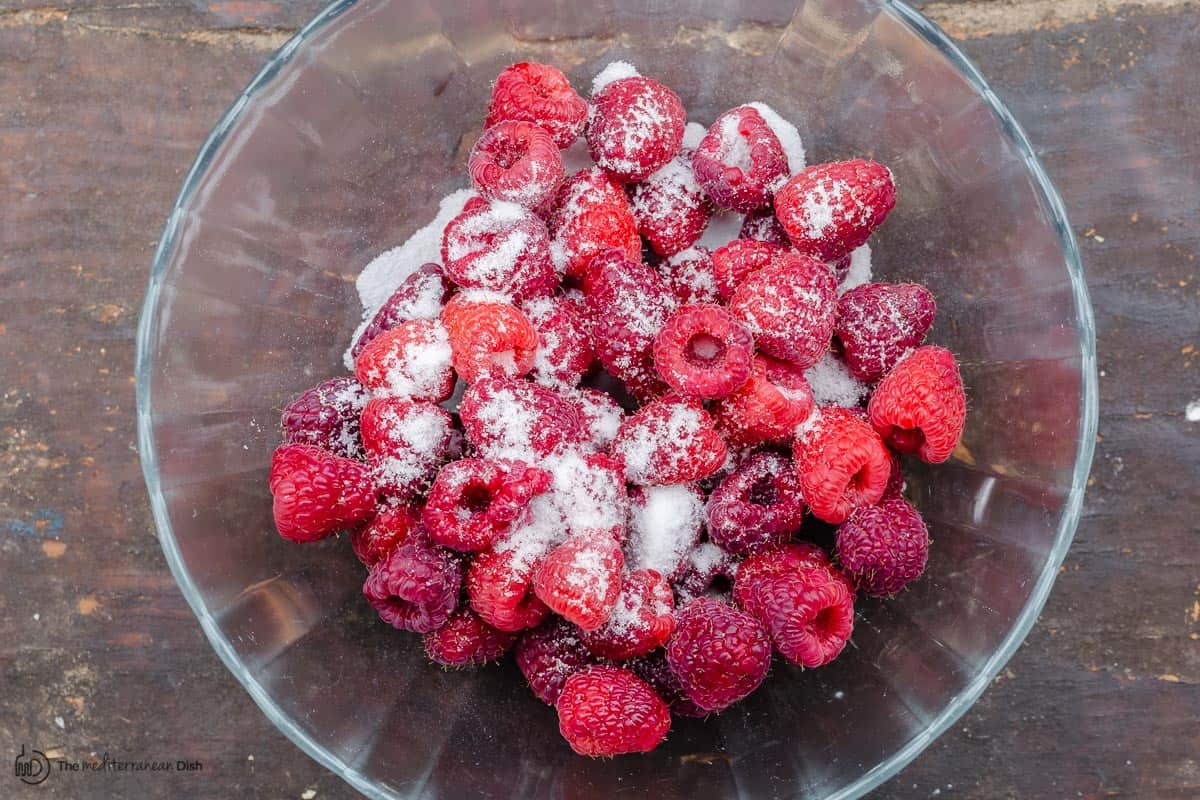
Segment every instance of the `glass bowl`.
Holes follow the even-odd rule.
[[[166,560],[217,653],[271,720],[301,748],[366,795],[379,798],[858,797],[897,772],[971,705],[1021,642],[1042,608],[1076,526],[1093,449],[1097,405],[1093,323],[1076,247],[1059,199],[1018,125],[957,48],[929,22],[902,3],[872,0],[750,0],[719,2],[508,0],[432,3],[417,0],[336,2],[282,48],[227,112],[202,149],[170,214],[154,263],[139,330],[137,373],[140,455]],[[492,77],[513,60],[542,60],[562,67],[581,91],[605,62],[627,60],[676,89],[695,120],[707,122],[732,104],[761,99],[798,124],[813,162],[862,155],[886,162],[896,174],[900,204],[872,241],[877,278],[920,280],[936,292],[940,315],[931,339],[959,354],[971,409],[962,447],[948,464],[909,475],[910,495],[929,521],[934,542],[927,576],[892,602],[861,602],[852,646],[832,666],[806,672],[779,666],[747,702],[705,721],[681,720],[654,753],[602,762],[574,756],[558,735],[555,714],[532,697],[511,665],[453,674],[426,663],[419,639],[381,624],[361,598],[362,571],[343,538],[302,546],[285,543],[273,530],[266,476],[282,405],[294,394],[336,373],[359,312],[352,280],[368,260],[432,219],[439,198],[463,185],[466,150],[478,132]]]

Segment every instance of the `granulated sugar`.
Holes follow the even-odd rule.
[[[638,70],[630,63],[623,61],[615,61],[608,64],[593,78],[591,90],[593,96],[601,91],[612,82],[625,78],[641,76]]]
[[[787,158],[790,175],[795,175],[806,167],[806,156],[802,141],[797,128],[781,116],[769,105],[759,102],[754,102],[747,105],[757,110],[767,124],[775,134],[781,145]]]
[[[838,287],[838,295],[842,294],[856,287],[870,282],[872,278],[871,249],[869,244],[864,244],[852,251],[850,258],[850,266],[846,276]]]
[[[675,573],[683,559],[699,538],[703,522],[704,499],[696,489],[687,485],[669,485],[643,488],[641,502],[633,502],[629,519],[630,537],[628,557],[632,569],[654,569],[667,578]]]
[[[744,220],[744,215],[733,211],[721,211],[710,218],[708,225],[700,239],[696,244],[714,250],[739,237]]]
[[[804,373],[812,391],[814,400],[817,405],[836,405],[846,407],[857,407],[869,388],[856,379],[839,359],[832,353],[826,353],[823,359]]]
[[[689,121],[686,125],[682,142],[683,149],[693,150],[699,145],[701,141],[707,133],[707,127],[696,122]]]

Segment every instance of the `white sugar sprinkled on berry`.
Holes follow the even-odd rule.
[[[613,61],[608,64],[593,78],[591,90],[593,95],[597,94],[614,81],[626,78],[640,76],[638,70],[630,63],[623,61]]]
[[[842,294],[856,287],[870,282],[872,278],[872,272],[871,249],[869,244],[864,244],[852,251],[850,255],[850,266],[846,276],[838,287],[838,295]]]
[[[704,501],[697,491],[686,485],[669,485],[644,488],[642,502],[635,502],[631,508],[630,523],[629,566],[634,569],[652,569],[667,577],[675,573],[684,557],[693,546],[699,536],[703,518]]]
[[[817,405],[836,405],[846,407],[856,407],[868,391],[868,387],[856,379],[839,359],[831,353],[827,353],[817,364],[805,371],[805,377],[811,388],[814,400]]]

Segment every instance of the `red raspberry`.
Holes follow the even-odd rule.
[[[468,607],[462,607],[455,611],[443,625],[436,630],[424,634],[423,641],[426,654],[433,661],[446,667],[460,667],[478,665],[497,660],[512,647],[517,637],[516,633],[500,631],[490,626]]]
[[[733,556],[722,548],[711,542],[701,542],[691,549],[671,579],[672,586],[679,599],[677,605],[682,606],[701,596],[716,590],[722,580],[729,585],[739,568]]]
[[[527,316],[515,306],[493,302],[479,302],[461,294],[453,298],[442,311],[442,320],[448,333],[454,368],[465,382],[473,382],[487,375],[518,377],[527,373],[533,366],[537,345],[537,333]]]
[[[394,627],[419,633],[426,633],[441,627],[455,610],[462,581],[462,565],[459,559],[449,551],[432,544],[422,530],[415,530],[398,546],[372,567],[363,587],[364,594],[383,620]]]
[[[552,616],[540,626],[522,633],[514,649],[515,661],[533,692],[542,702],[553,705],[557,700],[563,685],[570,676],[581,670],[598,662],[598,658],[582,644],[579,628],[560,617]]]
[[[672,714],[676,716],[699,718],[707,716],[709,712],[699,707],[688,698],[679,680],[670,669],[664,651],[660,649],[647,655],[626,661],[624,665],[645,682],[666,702]]]
[[[748,213],[770,204],[773,192],[786,182],[789,172],[788,160],[779,139],[758,111],[750,106],[740,106],[719,115],[696,149],[692,162],[696,179],[716,205],[742,213]]]
[[[764,443],[782,443],[790,441],[797,426],[809,417],[814,405],[812,392],[803,370],[790,363],[759,354],[754,357],[750,377],[744,385],[714,405],[712,413],[718,428],[733,447],[749,447]]]
[[[754,343],[749,331],[722,306],[705,303],[680,307],[668,320],[656,338],[653,347],[655,365],[659,374],[671,388],[683,395],[705,399],[721,398],[741,387],[750,375]]]
[[[583,532],[574,535],[551,551],[538,567],[534,577],[534,590],[538,598],[549,608],[586,631],[598,628],[608,619],[617,601],[621,588],[622,552],[616,540],[608,532]]]
[[[658,255],[669,256],[688,248],[699,239],[707,226],[711,210],[708,200],[693,176],[689,153],[685,151],[677,155],[634,187],[630,205],[639,232]]]
[[[276,526],[282,537],[301,542],[315,541],[370,516],[374,508],[376,495],[367,467],[360,462],[336,456],[314,445],[298,444],[285,444],[274,450],[268,484],[273,497],[273,513]]]
[[[552,388],[563,388],[577,385],[594,360],[589,327],[582,301],[573,297],[558,295],[553,297],[537,298],[523,304],[522,308],[538,333],[538,346],[531,375],[535,381]]]
[[[408,537],[420,522],[420,510],[400,503],[395,503],[382,506],[366,525],[353,531],[351,535],[351,545],[356,556],[365,566],[370,567],[385,557]]]
[[[471,562],[466,575],[467,588],[470,605],[485,622],[503,631],[517,631],[537,626],[549,615],[549,610],[532,592],[533,566],[524,561],[516,551],[500,551],[492,550],[478,553]]]
[[[520,62],[510,66],[500,73],[494,84],[484,127],[490,127],[503,120],[516,120],[534,123],[548,132],[559,149],[565,149],[573,143],[582,131],[587,119],[587,102],[573,90],[564,74],[555,67],[534,62]]]
[[[616,660],[622,660],[645,654],[665,644],[674,626],[674,604],[671,588],[661,574],[653,570],[637,570],[626,575],[618,598],[609,618],[601,627],[582,633],[581,640],[592,652],[601,657]]]
[[[801,526],[804,508],[800,485],[790,460],[776,453],[762,452],[751,456],[745,461],[713,491],[706,509],[709,537],[714,542],[735,555],[744,555],[772,544],[787,541]]]
[[[449,455],[454,421],[447,411],[430,403],[417,403],[391,397],[371,399],[364,408],[361,420],[363,441],[377,486],[380,491],[400,499],[410,499],[422,493]]]
[[[579,413],[574,405],[552,390],[527,381],[498,378],[485,378],[474,383],[465,392],[459,407],[463,428],[469,441],[482,454],[491,458],[506,458],[535,462],[562,451],[584,439]]]
[[[467,458],[447,464],[438,474],[429,492],[423,514],[423,521],[433,542],[460,551],[477,551],[489,548],[527,513],[527,508],[533,497],[548,490],[552,480],[551,473],[518,461],[494,461],[476,458]]]
[[[825,261],[836,261],[864,243],[873,231],[881,225],[895,205],[895,189],[892,172],[886,167],[873,161],[858,159],[810,166],[791,178],[775,195],[775,212],[794,246],[802,252],[816,256]]]
[[[355,370],[358,381],[375,395],[394,396],[416,401],[442,402],[453,393],[454,379],[451,363],[451,344],[445,327],[437,320],[408,320],[378,335],[363,350],[356,359]]]
[[[633,487],[630,491],[628,567],[639,569],[651,569],[671,579],[681,569],[681,565],[694,545],[699,541],[703,526],[704,493],[692,483],[665,486]]]
[[[729,242],[713,252],[713,266],[718,294],[723,301],[732,297],[736,288],[751,275],[765,267],[774,263],[787,251],[782,246],[753,239],[740,238]]]
[[[922,346],[903,358],[881,381],[871,398],[868,408],[871,424],[890,446],[902,453],[913,453],[927,463],[941,463],[948,459],[958,444],[965,424],[966,400],[958,366],[951,351],[935,346]]]
[[[552,199],[565,176],[562,160],[558,147],[547,132],[533,123],[508,120],[499,122],[486,129],[474,145],[468,161],[468,170],[475,188],[481,195],[490,200],[511,202],[534,210]]]
[[[918,511],[899,497],[880,501],[879,505],[855,509],[838,529],[836,543],[838,562],[858,587],[871,596],[884,597],[896,594],[924,572],[928,557],[929,537],[926,525]]]
[[[842,346],[843,361],[856,378],[871,383],[878,381],[898,362],[907,351],[920,345],[934,321],[936,306],[933,294],[920,284],[895,284],[867,283],[843,293],[837,303],[837,321],[834,332]]]
[[[369,396],[363,386],[353,377],[343,376],[328,380],[300,394],[285,406],[281,420],[286,443],[316,445],[338,456],[357,459],[365,458],[360,437],[359,418]]]
[[[693,398],[666,397],[649,403],[623,422],[612,445],[612,452],[624,459],[627,481],[643,485],[654,485],[682,483],[703,478],[720,468],[726,457],[725,444],[715,429],[712,420],[699,401]]]
[[[689,699],[699,707],[711,712],[719,712],[747,696],[759,686],[768,672],[771,656],[771,644],[767,633],[754,617],[741,610],[716,599],[701,597],[676,612],[676,627],[665,649],[670,670],[677,676]]]
[[[681,251],[669,257],[658,265],[659,272],[665,277],[679,304],[705,303],[715,303],[720,301],[715,274],[715,269],[712,252],[705,247],[697,245]]]
[[[756,272],[739,284],[730,301],[730,310],[749,327],[760,350],[774,357],[789,361],[804,369],[815,365],[828,349],[836,317],[836,285],[829,269],[820,261],[801,255],[789,254]]]
[[[748,580],[740,571],[734,587],[734,594],[740,606],[763,623],[769,632],[776,649],[792,663],[811,668],[825,665],[838,656],[852,633],[854,617],[853,592],[845,578],[835,574],[832,567],[801,567],[786,574]]]
[[[670,710],[652,688],[627,669],[605,666],[593,666],[570,677],[565,683],[557,702],[560,732],[577,754],[595,757],[604,757],[630,753],[651,751],[663,741],[670,727]]]
[[[585,387],[580,387],[562,392],[562,396],[574,405],[579,413],[585,439],[584,444],[594,450],[607,450],[625,417],[624,411],[612,396],[602,391]]]
[[[629,502],[625,486],[623,464],[619,458],[603,453],[568,452],[546,463],[555,472],[552,501],[558,516],[558,528],[574,534],[604,532],[623,544],[627,537],[626,521],[629,510]]]
[[[552,237],[551,250],[556,268],[568,276],[582,277],[593,257],[610,249],[617,249],[630,259],[637,261],[641,255],[641,241],[625,192],[601,169],[594,167],[577,173],[566,181],[558,191],[548,219],[548,226]]]
[[[739,238],[756,240],[780,246],[786,248],[790,248],[791,244],[786,232],[776,217],[773,207],[766,207],[753,212],[746,216],[740,229]]]
[[[448,223],[443,234],[441,251],[447,277],[460,287],[483,289],[499,293],[510,299],[520,300],[552,293],[559,283],[559,277],[550,256],[550,239],[544,223],[532,211],[510,202],[490,201],[476,197],[467,202],[462,212]]]
[[[426,263],[410,274],[379,309],[359,335],[351,351],[351,356],[357,358],[364,348],[381,333],[391,329],[403,322],[414,319],[436,319],[443,305],[449,297],[451,288],[443,273],[442,268],[437,263]]]
[[[662,84],[650,78],[635,76],[612,81],[592,97],[585,135],[593,161],[621,181],[636,182],[643,180],[664,165],[680,151],[686,120],[686,113],[678,96]]]
[[[873,504],[880,499],[887,483],[891,465],[888,450],[870,425],[846,410],[834,407],[824,407],[810,428],[798,433],[793,446],[793,457],[800,480],[803,495],[813,515],[826,522],[837,524],[843,522],[854,508]]]
[[[801,569],[812,568],[826,569],[832,576],[844,579],[847,588],[853,590],[852,584],[834,566],[828,554],[822,548],[810,542],[790,542],[772,546],[758,551],[748,556],[739,564],[733,593],[736,601],[739,595],[739,585],[743,587],[760,578],[772,579],[791,574]]]

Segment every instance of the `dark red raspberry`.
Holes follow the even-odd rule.
[[[378,335],[363,350],[356,359],[355,370],[358,381],[375,395],[400,397],[415,401],[441,402],[452,394],[454,382],[451,360],[451,344],[445,327],[437,320],[408,320]]]
[[[551,389],[523,380],[509,380],[501,378],[486,378],[477,381],[466,390],[459,407],[459,413],[466,436],[476,450],[487,457],[514,459],[534,462],[563,451],[585,439],[580,417],[575,406]]]
[[[833,567],[801,567],[786,574],[748,579],[739,572],[734,587],[734,594],[740,606],[763,623],[769,632],[776,649],[791,662],[804,667],[814,668],[827,664],[839,655],[852,633],[854,620],[853,591],[844,577],[835,574]]]
[[[773,207],[766,207],[753,212],[747,215],[744,220],[738,238],[756,240],[784,247],[789,249],[791,244],[786,232],[775,216]]]
[[[559,149],[565,149],[573,143],[582,131],[587,119],[587,102],[575,92],[564,74],[555,67],[534,62],[520,62],[510,66],[500,73],[494,84],[484,127],[490,127],[503,120],[516,120],[534,123],[548,132]]]
[[[489,548],[527,513],[527,508],[533,497],[548,490],[553,476],[545,470],[527,465],[523,462],[470,458],[452,462],[442,468],[429,491],[422,518],[433,542],[460,551],[477,551]]]
[[[828,263],[836,261],[864,243],[873,231],[881,225],[895,205],[895,188],[892,174],[888,168],[873,161],[859,159],[810,166],[793,177],[775,194],[775,214],[787,232],[792,243],[800,252],[813,255]]]
[[[426,263],[410,274],[379,309],[356,339],[350,354],[355,359],[369,343],[381,333],[391,329],[403,322],[414,319],[436,319],[450,294],[451,288],[443,273],[442,268],[437,263]]]
[[[537,332],[538,344],[531,376],[537,383],[554,388],[563,388],[577,385],[595,358],[591,343],[590,330],[582,300],[571,296],[558,295],[528,301],[521,306]]]
[[[845,281],[849,274],[852,263],[853,254],[847,254],[841,258],[828,263],[834,275],[835,281],[840,285]]]
[[[640,234],[649,242],[655,253],[664,256],[669,256],[688,248],[698,240],[706,228],[710,214],[710,205],[693,174],[688,151],[683,151],[634,187],[630,206]]]
[[[539,565],[534,576],[534,590],[538,598],[551,610],[577,625],[584,631],[594,630],[607,622],[620,594],[623,557],[619,544],[608,532],[584,532],[575,534],[553,549]]]
[[[356,556],[365,566],[370,567],[385,557],[406,538],[419,524],[421,517],[420,509],[400,503],[393,503],[382,506],[366,525],[353,531],[351,535],[351,545]]]
[[[483,196],[491,200],[512,202],[530,209],[535,209],[552,199],[565,176],[562,160],[559,150],[551,136],[542,128],[532,123],[508,120],[499,122],[486,129],[474,145],[468,161],[468,170],[475,188]]]
[[[859,589],[872,596],[883,597],[896,594],[924,572],[928,557],[929,537],[926,525],[918,511],[901,498],[881,500],[879,505],[855,509],[837,531],[836,550],[839,563]]]
[[[369,517],[375,507],[376,493],[367,467],[360,462],[336,456],[314,445],[298,444],[284,444],[274,451],[268,483],[273,497],[273,514],[277,529],[283,537],[300,542],[315,541]]]
[[[797,426],[809,417],[814,405],[812,391],[802,369],[790,363],[759,354],[754,357],[750,376],[746,383],[713,406],[712,413],[717,426],[732,447],[749,447],[764,443],[784,443],[790,441]]]
[[[697,245],[681,251],[669,257],[658,265],[659,272],[665,277],[679,304],[705,303],[715,303],[720,301],[715,274],[715,268],[712,253],[705,247]]]
[[[652,688],[627,669],[605,666],[593,666],[572,676],[565,682],[556,705],[561,733],[577,754],[595,757],[605,757],[638,752],[649,752],[663,741],[671,725],[669,709]]]
[[[477,301],[466,295],[461,294],[454,297],[442,310],[442,320],[448,335],[454,369],[464,381],[473,382],[485,376],[492,375],[514,378],[526,374],[533,366],[538,341],[536,331],[527,316],[514,306],[503,303]]]
[[[927,463],[941,463],[948,459],[958,444],[965,426],[966,402],[962,380],[953,354],[944,348],[933,346],[922,346],[903,358],[881,381],[871,398],[868,408],[871,424],[889,445],[902,453],[913,453]]]
[[[485,622],[503,631],[518,631],[536,626],[549,615],[549,610],[532,592],[533,565],[526,562],[517,551],[503,551],[491,550],[479,553],[472,559],[466,575],[467,587],[470,605]]]
[[[793,446],[793,459],[800,479],[803,496],[813,515],[826,522],[840,525],[854,508],[874,504],[880,499],[886,486],[891,467],[889,454],[881,439],[871,426],[847,410],[835,407],[822,407],[817,417],[807,429],[799,432]]]
[[[854,288],[841,295],[837,305],[837,321],[834,332],[841,344],[843,361],[856,378],[871,383],[878,381],[898,362],[907,351],[920,345],[934,321],[936,306],[933,294],[920,284],[895,284],[867,283]]]
[[[516,633],[499,631],[486,623],[470,607],[461,607],[453,613],[445,623],[436,630],[424,634],[423,641],[426,654],[433,661],[446,667],[459,667],[481,665],[497,660],[512,647],[517,637]]]
[[[750,276],[763,268],[776,262],[787,250],[779,245],[753,239],[740,238],[729,242],[713,252],[713,266],[718,294],[723,301],[732,298],[735,289]]]
[[[744,586],[759,578],[774,578],[787,575],[805,568],[819,568],[827,570],[832,575],[845,581],[847,588],[852,590],[853,586],[835,567],[828,554],[822,548],[810,542],[789,542],[772,546],[758,551],[748,556],[740,562],[737,571],[737,581],[734,586],[734,596],[737,600],[739,590],[738,583]]]
[[[462,212],[448,223],[443,234],[441,251],[447,277],[460,287],[482,289],[498,293],[513,301],[551,294],[560,282],[550,255],[550,240],[545,224],[530,210],[510,202],[492,201],[477,197],[467,201]]]
[[[748,213],[770,204],[774,191],[786,182],[789,172],[787,157],[777,136],[758,111],[751,106],[740,106],[719,115],[697,147],[692,161],[696,180],[716,205],[742,213]]]
[[[706,541],[695,545],[688,553],[671,579],[672,586],[679,599],[677,605],[682,606],[701,596],[716,590],[720,581],[730,584],[738,569],[737,563],[732,555],[714,543]]]
[[[328,380],[300,394],[287,404],[282,412],[281,424],[287,444],[314,444],[336,455],[348,458],[363,459],[365,455],[360,438],[359,418],[369,396],[363,386],[353,377],[343,376]]]
[[[667,662],[691,701],[701,708],[711,712],[719,712],[747,696],[762,683],[769,669],[771,657],[771,643],[767,633],[757,619],[743,611],[716,599],[700,597],[676,612],[676,627],[666,647]]]
[[[582,644],[579,628],[560,617],[552,616],[541,625],[521,634],[514,649],[515,661],[533,692],[542,702],[553,705],[557,700],[563,685],[569,677],[584,668],[598,663],[598,658]]]
[[[714,542],[735,555],[744,555],[772,544],[787,541],[801,526],[804,508],[800,485],[790,460],[776,453],[762,452],[751,456],[745,461],[713,491],[706,509],[709,537]]]
[[[672,714],[676,716],[698,718],[707,716],[709,712],[699,707],[689,699],[678,678],[671,670],[664,651],[660,649],[647,655],[626,661],[624,666],[632,671],[649,685],[667,704]]]
[[[655,340],[653,350],[656,369],[665,382],[679,394],[703,399],[715,399],[724,397],[742,386],[750,375],[754,341],[748,329],[722,306],[705,303],[682,306],[669,318]]]
[[[903,472],[903,465],[902,460],[899,454],[893,451],[889,451],[891,463],[891,467],[887,484],[883,495],[882,500],[901,498],[905,487],[905,480]]]
[[[671,589],[664,577],[655,570],[636,570],[626,575],[616,603],[608,619],[601,627],[582,633],[581,640],[592,652],[603,658],[622,660],[645,654],[665,644],[674,626],[674,604]]]
[[[576,407],[579,412],[584,435],[584,444],[597,451],[607,450],[625,417],[624,411],[612,396],[602,391],[585,387],[579,387],[568,391],[561,392],[562,396]]]
[[[619,79],[608,84],[592,97],[585,135],[593,161],[621,181],[636,182],[643,180],[664,165],[680,151],[686,120],[686,113],[678,96],[662,84],[650,78],[636,76]]]
[[[558,191],[548,218],[552,257],[558,271],[573,277],[582,277],[593,257],[610,249],[617,249],[629,259],[638,260],[641,254],[641,241],[625,192],[599,167],[579,171],[567,180]]]
[[[418,403],[398,398],[387,397],[370,399],[363,411],[361,419],[363,441],[378,490],[405,501],[424,492],[440,466],[449,457],[454,421],[447,411],[431,403]]]
[[[693,398],[666,397],[649,403],[623,422],[612,445],[612,452],[624,459],[626,477],[630,482],[643,485],[655,485],[684,483],[710,475],[722,466],[726,457],[725,445],[701,403]]]
[[[383,620],[394,627],[419,633],[426,633],[441,627],[455,610],[462,581],[462,563],[450,551],[432,544],[420,529],[413,531],[403,542],[372,567],[363,587],[364,594]]]
[[[751,275],[738,285],[730,301],[730,310],[748,326],[759,349],[771,356],[792,362],[805,369],[816,364],[828,349],[836,317],[836,287],[832,274],[825,264],[810,257],[789,253]]]

